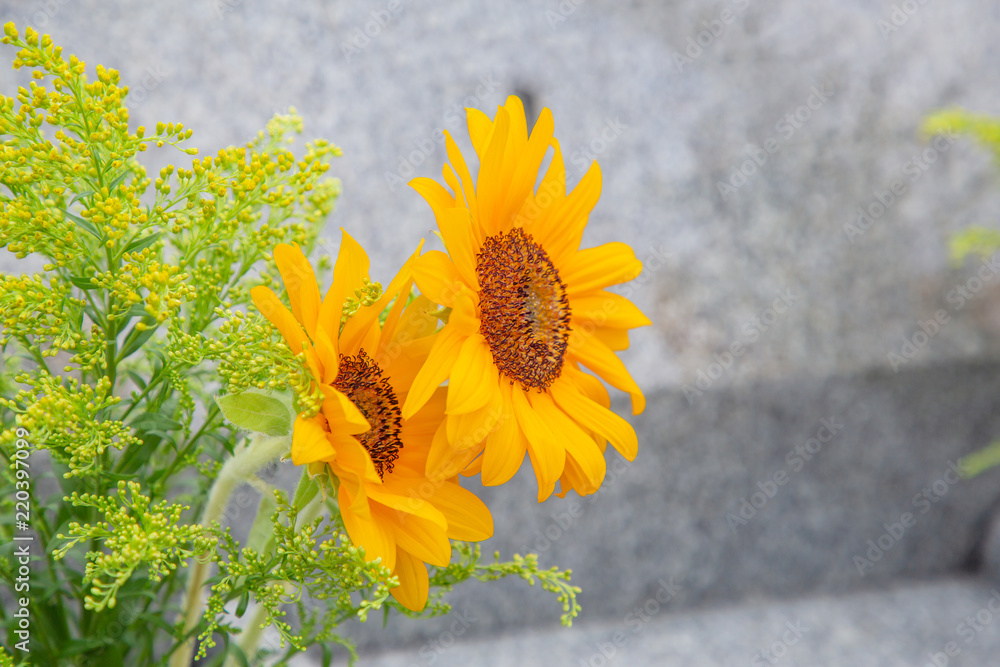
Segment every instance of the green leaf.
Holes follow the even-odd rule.
[[[141,390],[145,389],[147,385],[145,378],[144,378],[134,371],[130,370],[126,371],[126,373],[131,380],[135,383],[137,387]]]
[[[983,472],[1000,464],[1000,439],[990,445],[964,457],[959,461],[959,465],[965,477],[970,478],[980,474]]]
[[[151,323],[146,323],[148,328],[143,331],[140,331],[133,327],[124,341],[122,350],[119,355],[118,361],[125,359],[135,352],[155,333],[156,329],[155,322]]]
[[[319,490],[319,483],[309,475],[308,470],[304,470],[294,494],[292,505],[299,510],[303,509],[317,494]]]
[[[226,419],[239,428],[272,436],[291,434],[292,424],[291,414],[282,401],[266,394],[250,391],[246,392],[216,396],[215,401]]]
[[[69,279],[72,284],[84,290],[95,289],[96,287],[93,283],[90,278],[81,277],[77,276],[70,276]]]
[[[274,528],[271,518],[277,507],[274,497],[270,493],[262,495],[255,518],[250,530],[245,546],[261,554],[269,553],[274,544]]]
[[[66,210],[62,212],[79,226],[99,240],[103,241],[103,237],[92,223]]]
[[[158,232],[139,238],[135,239],[126,246],[123,252],[138,252],[153,244],[158,241],[163,232]]]
[[[241,596],[237,607],[235,611],[235,616],[238,618],[242,618],[248,606],[250,596],[249,594],[249,590],[245,590]]]
[[[148,412],[140,415],[128,423],[131,428],[144,431],[167,431],[176,430],[182,428],[181,424],[161,414],[157,413]]]

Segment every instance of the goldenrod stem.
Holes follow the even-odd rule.
[[[239,645],[251,665],[256,663],[252,654],[256,650],[264,629],[263,625],[267,617],[267,610],[265,606],[257,603],[244,628]],[[324,505],[324,501],[320,496],[316,496],[303,508],[298,512],[295,525],[297,530],[311,523],[318,516]],[[225,663],[225,667],[236,667],[237,661],[233,656],[229,656]],[[303,474],[303,481],[307,481],[305,476],[309,474],[306,470]],[[285,587],[287,593],[289,586],[286,581]]]
[[[231,494],[239,484],[248,480],[261,468],[288,451],[290,436],[271,436],[255,433],[234,454],[223,466],[211,489],[201,522],[204,527],[221,520]],[[195,628],[203,613],[204,599],[202,589],[208,573],[209,561],[196,561],[190,572],[186,589],[183,617],[185,635]],[[195,637],[190,637],[174,652],[169,667],[189,667],[194,649]]]

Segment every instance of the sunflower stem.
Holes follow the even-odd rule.
[[[233,457],[224,464],[213,485],[200,523],[207,527],[221,519],[230,497],[238,485],[251,479],[257,471],[289,450],[290,435],[270,436],[254,432],[234,453]],[[204,600],[202,588],[207,578],[210,560],[196,562],[190,571],[186,589],[184,610],[181,617],[184,622],[184,636],[192,632],[203,614]],[[173,654],[169,667],[189,667],[194,649],[195,637],[191,636]]]

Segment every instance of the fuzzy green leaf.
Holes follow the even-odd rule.
[[[291,434],[292,416],[282,401],[268,395],[251,391],[214,397],[215,401],[226,419],[239,428],[249,431],[262,433],[273,436]]]

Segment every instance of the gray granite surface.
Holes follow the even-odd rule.
[[[93,0],[0,0],[0,17],[37,26],[88,63],[117,67],[132,86],[135,122],[178,121],[195,130],[194,142],[206,152],[253,137],[273,113],[297,106],[310,136],[324,136],[343,146],[345,155],[333,169],[344,181],[344,195],[327,231],[333,251],[342,224],[372,253],[375,277],[389,277],[422,236],[431,240],[432,215],[420,196],[399,183],[417,175],[438,177],[445,157],[439,130],[464,136],[463,105],[491,110],[511,92],[525,95],[531,109],[552,108],[572,184],[595,157],[604,169],[604,191],[584,239],[590,245],[618,239],[634,245],[649,268],[636,298],[656,325],[637,334],[626,358],[645,388],[691,383],[736,341],[749,349],[712,384],[713,388],[762,376],[840,373],[880,366],[937,310],[946,309],[952,319],[910,363],[919,364],[996,354],[1000,319],[1000,283],[995,273],[968,303],[947,302],[948,292],[967,281],[975,267],[949,268],[945,247],[946,235],[969,224],[992,224],[1000,211],[1000,189],[987,155],[964,140],[934,148],[916,136],[922,118],[932,110],[953,105],[1000,114],[1000,6],[990,0],[919,3],[893,25],[893,2],[823,0],[803,4],[789,0],[660,1],[534,0],[471,2],[408,0],[373,2],[190,0],[166,3]],[[853,243],[843,229],[899,179],[907,190]],[[785,290],[797,298],[792,308],[764,327],[753,324]],[[752,174],[732,192],[719,190],[740,168]],[[152,167],[185,157],[165,151],[149,157]],[[0,67],[0,89],[9,91],[16,78]],[[762,159],[755,147],[776,148]]]
[[[870,591],[843,596],[818,596],[788,601],[758,601],[731,607],[677,615],[669,602],[657,604],[655,594],[639,603],[648,613],[634,612],[607,622],[575,625],[572,629],[554,628],[476,641],[462,635],[442,634],[422,644],[381,655],[362,655],[362,663],[371,667],[446,667],[472,665],[479,667],[598,667],[605,666],[728,667],[817,666],[889,667],[1000,667],[1000,589],[988,582],[976,580],[948,580],[902,588]]]
[[[374,278],[389,277],[423,236],[434,247],[431,211],[402,181],[440,174],[442,128],[462,137],[462,106],[491,109],[512,92],[522,95],[532,113],[550,106],[573,183],[593,157],[603,166],[604,190],[584,239],[587,246],[618,239],[632,244],[647,268],[632,295],[655,325],[635,333],[624,357],[651,400],[645,414],[632,420],[641,436],[640,456],[632,467],[613,459],[606,490],[593,499],[534,502],[533,482],[524,469],[511,485],[483,492],[497,518],[498,532],[486,549],[538,551],[543,563],[574,568],[586,612],[572,633],[550,628],[559,611],[551,597],[516,582],[460,588],[452,597],[457,612],[476,616],[458,645],[425,664],[599,664],[599,645],[625,626],[627,615],[672,580],[677,586],[668,607],[629,639],[608,664],[750,664],[800,618],[811,631],[772,664],[921,665],[959,635],[956,624],[988,603],[990,586],[978,581],[886,587],[977,570],[1000,571],[1000,538],[990,531],[1000,472],[956,483],[950,465],[999,434],[1000,271],[991,264],[948,265],[948,235],[971,224],[996,224],[1000,203],[996,165],[968,140],[935,142],[917,136],[921,120],[934,109],[956,105],[1000,115],[1000,6],[990,0],[906,1],[680,0],[520,0],[513,2],[183,0],[169,3],[84,0],[0,0],[0,21],[32,24],[87,62],[117,68],[131,88],[135,123],[184,122],[205,154],[252,137],[273,113],[295,106],[305,120],[307,137],[326,136],[345,149],[334,169],[345,188],[322,245],[334,253],[342,225],[370,251]],[[382,664],[407,664],[455,621],[447,620],[352,629],[367,659],[389,646],[408,647]],[[998,645],[993,624],[975,635],[948,664],[990,665]],[[858,236],[845,227],[880,200],[887,208]],[[0,254],[0,272],[36,271],[41,263]],[[6,95],[27,79],[2,67],[0,88]],[[151,169],[185,157],[164,151],[149,156]],[[922,339],[902,364],[890,357]]]

